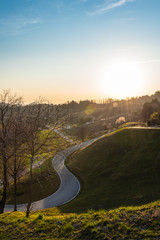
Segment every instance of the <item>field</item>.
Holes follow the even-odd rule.
[[[62,210],[68,212],[84,212],[90,209],[99,209],[103,208],[108,209],[116,208],[122,206],[139,205],[151,202],[160,199],[160,151],[159,153],[160,145],[160,130],[132,129],[123,129],[118,131],[114,134],[106,137],[96,142],[87,148],[72,154],[67,160],[67,165],[72,172],[80,179],[82,189],[78,197],[71,202],[61,207]]]

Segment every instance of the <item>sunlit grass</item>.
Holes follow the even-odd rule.
[[[54,208],[32,212],[29,218],[25,218],[25,213],[16,212],[10,213],[5,213],[0,215],[0,238],[5,240],[12,239],[72,239],[70,240],[79,239],[151,239],[155,239],[160,237],[160,230],[159,226],[160,214],[159,207],[160,209],[160,202],[158,201],[150,204],[144,205],[137,207],[122,207],[112,210],[107,211],[103,210],[98,211],[90,210],[84,214],[72,214],[74,213],[65,214],[61,213],[58,208]]]

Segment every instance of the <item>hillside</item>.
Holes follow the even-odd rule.
[[[87,148],[79,151],[71,155],[71,156],[67,161],[67,165],[71,171],[75,173],[80,180],[82,189],[78,197],[71,202],[61,207],[62,210],[68,212],[83,212],[89,209],[99,209],[104,208],[108,209],[115,208],[122,206],[139,205],[151,202],[160,199],[160,151],[159,153],[160,145],[160,130],[132,129],[118,130],[116,134],[104,138],[96,142]]]
[[[78,197],[69,203],[59,208],[54,208],[31,212],[30,217],[26,218],[24,213],[16,212],[0,214],[0,239],[6,240],[11,239],[62,239],[89,239],[142,239],[160,239],[160,201],[154,201],[160,199],[159,187],[160,181],[159,171],[160,171],[159,151],[160,147],[160,130],[132,129],[122,129],[113,134],[105,137],[86,148],[72,154],[67,161],[68,166],[80,178],[82,189]],[[65,211],[70,213],[64,213]]]
[[[160,219],[160,202],[156,202],[151,204],[135,207],[120,208],[113,210],[107,211],[103,210],[99,211],[89,211],[84,214],[63,214],[59,212],[56,208],[50,209],[42,210],[38,212],[32,212],[30,218],[25,218],[25,213],[21,213],[17,212],[13,213],[5,213],[0,216],[0,239],[6,240],[11,239],[23,239],[27,240],[32,239],[36,240],[41,239],[45,240],[48,239],[68,239],[72,240],[79,239],[86,239],[90,240],[97,239],[144,239],[160,239],[160,227],[159,223]]]

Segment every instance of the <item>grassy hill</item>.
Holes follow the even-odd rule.
[[[81,192],[78,197],[71,202],[61,207],[62,210],[68,212],[84,212],[90,209],[99,209],[103,208],[107,209],[116,208],[120,206],[140,205],[160,199],[160,130],[132,129],[118,130],[114,135],[106,137],[96,142],[90,146],[71,155],[67,161],[67,165],[71,171],[75,173],[80,180],[82,188]]]
[[[36,240],[41,239],[45,240],[48,239],[58,239],[62,240],[67,239],[73,240],[78,239],[86,239],[90,240],[99,239],[115,239],[113,240],[122,239],[134,239],[138,240],[143,239],[147,240],[152,239],[160,239],[160,224],[159,226],[160,218],[160,202],[154,202],[154,203],[137,207],[118,208],[118,209],[108,211],[104,210],[98,211],[89,211],[84,214],[63,214],[59,212],[56,208],[43,210],[42,211],[32,212],[30,218],[25,218],[25,213],[14,212],[12,213],[5,213],[0,216],[0,239],[6,240],[11,239],[23,239],[27,240],[32,239]]]

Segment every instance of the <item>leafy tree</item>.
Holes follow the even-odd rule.
[[[155,112],[151,115],[151,119],[155,119],[160,120],[160,112]]]
[[[84,124],[80,126],[77,128],[76,134],[79,139],[83,142],[87,134],[87,128],[86,124]]]
[[[151,116],[147,123],[149,127],[150,126],[153,125],[151,126],[156,125],[160,125],[160,112],[154,112]]]
[[[148,102],[146,102],[143,106],[142,112],[142,116],[145,122],[146,121],[150,118],[150,116],[154,111],[152,104]]]

